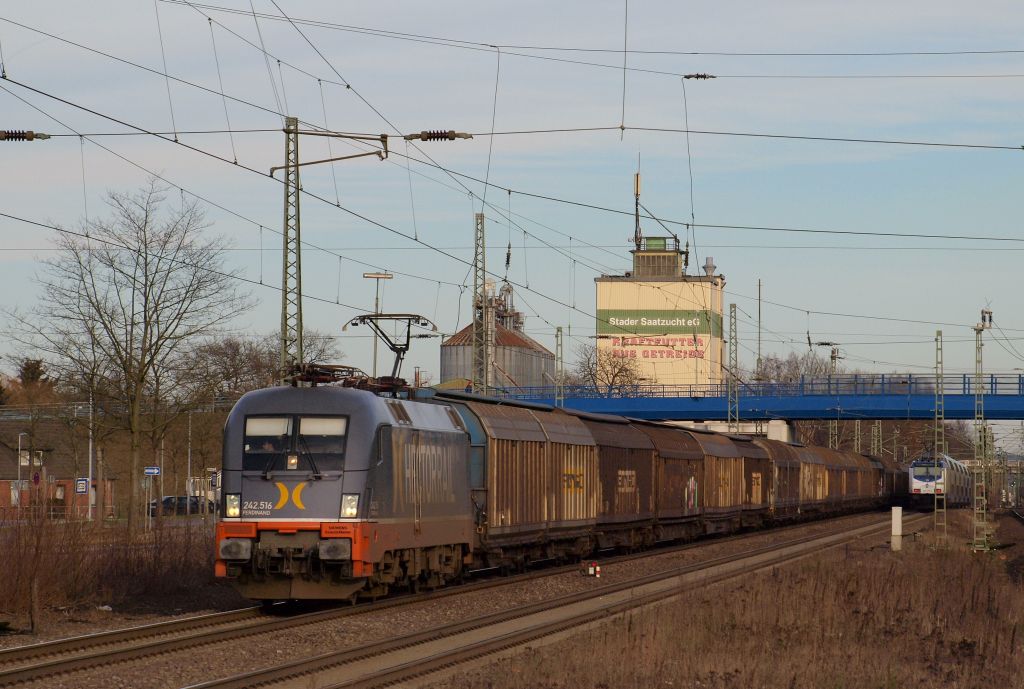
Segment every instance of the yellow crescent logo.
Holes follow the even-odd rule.
[[[279,491],[279,497],[277,502],[274,507],[275,510],[280,509],[288,503],[289,497],[289,491],[287,487],[284,483],[278,482],[275,484]],[[301,498],[302,492],[306,485],[305,483],[300,483],[296,485],[291,494],[292,501],[299,510],[306,510]]]
[[[292,500],[295,505],[300,511],[305,509],[304,505],[301,500],[301,494],[306,485],[305,483],[300,483],[295,486],[292,495]]]
[[[281,509],[288,501],[289,493],[287,487],[282,483],[278,482],[274,485],[276,485],[279,491],[279,498],[274,508],[275,509]]]

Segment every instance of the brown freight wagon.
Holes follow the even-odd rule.
[[[741,522],[744,527],[758,527],[768,520],[770,507],[768,498],[771,482],[771,471],[769,455],[762,447],[753,442],[752,437],[739,435],[729,435],[743,458],[743,496]]]
[[[694,429],[680,430],[681,433],[690,433],[700,446],[704,455],[704,518],[706,533],[714,533],[736,531],[740,526],[744,496],[743,473],[744,458],[734,442],[728,436]]]
[[[593,548],[592,534],[596,521],[599,490],[596,446],[585,426],[573,416],[540,409],[470,401],[465,405],[478,419],[487,437],[485,460],[486,492],[486,522],[477,528],[481,533],[481,547],[493,554],[492,560],[503,562],[511,559],[519,563],[532,559],[586,554]]]
[[[800,513],[800,482],[801,464],[796,449],[789,444],[780,441],[757,438],[752,442],[764,449],[769,456],[771,463],[771,486],[769,497],[771,519],[775,521],[783,521],[797,518]]]
[[[890,458],[880,456],[864,455],[879,466],[879,494],[889,499],[905,499],[909,492],[909,476],[906,468],[902,468]]]
[[[606,416],[563,409],[566,414],[579,418],[595,441],[597,448],[600,488],[597,520],[598,524],[597,537],[599,546],[603,548],[614,547],[636,548],[650,546],[654,541],[654,479],[655,457],[654,445],[650,437],[634,427],[624,417]]]
[[[819,452],[820,448],[813,448],[800,445],[792,445],[800,461],[800,512],[815,513],[824,511],[826,503],[826,470],[825,461]]]
[[[840,511],[845,500],[846,488],[845,484],[846,474],[850,464],[849,460],[841,452],[829,448],[819,447],[814,449],[824,462],[825,482],[825,506],[831,512]]]
[[[703,474],[704,452],[692,435],[678,428],[653,422],[633,421],[633,427],[649,437],[655,447],[655,511],[656,515],[655,538],[659,541],[694,538],[704,533],[704,527],[701,521],[703,509]]]
[[[850,451],[840,451],[847,457],[849,464],[847,472],[847,503],[854,508],[861,508],[871,506],[877,502],[878,488],[876,477],[876,471],[871,462],[866,456]]]

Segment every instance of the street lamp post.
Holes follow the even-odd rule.
[[[380,315],[380,281],[393,279],[393,274],[385,272],[371,272],[369,273],[363,273],[363,278],[376,280],[376,287],[374,307],[374,315]],[[378,338],[374,336],[373,347],[373,359],[372,374],[373,378],[377,378],[378,348]]]
[[[18,433],[18,446],[17,469],[17,473],[18,509],[21,510],[21,495],[22,491],[21,474],[22,448],[22,437],[28,435],[27,431]]]

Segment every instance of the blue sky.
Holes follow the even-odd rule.
[[[507,3],[341,3],[252,0],[257,13],[373,29],[371,33],[298,25],[322,56],[289,23],[263,16],[258,20],[279,97],[297,117],[335,130],[395,134],[382,115],[404,133],[429,128],[490,132],[499,58],[495,131],[618,126],[623,119],[623,2]],[[697,267],[711,254],[728,281],[726,301],[739,304],[743,365],[752,365],[758,278],[765,286],[764,352],[805,351],[806,339],[839,341],[847,367],[873,371],[931,370],[935,329],[945,331],[947,372],[973,371],[973,325],[987,303],[1000,327],[984,351],[990,369],[1024,368],[1024,316],[1019,308],[1021,243],[698,228],[691,234]],[[685,222],[691,215],[686,138],[678,133],[604,131],[503,136],[450,143],[424,144],[422,150],[445,168],[481,180],[489,173],[488,216],[489,268],[503,276],[506,243],[513,244],[510,270],[530,334],[552,348],[554,326],[570,327],[576,345],[593,336],[594,276],[628,268],[631,217],[525,196],[525,191],[629,212],[638,154],[644,177],[644,205],[660,216]],[[703,224],[1021,238],[1018,217],[1024,152],[702,135],[690,136],[694,218]],[[1017,146],[1024,144],[1024,53],[909,56],[725,56],[629,54],[628,67],[670,73],[708,72],[721,78],[685,83],[690,127],[699,130]],[[161,35],[169,74],[254,104],[226,103],[232,129],[280,129],[281,120],[264,57],[227,30],[258,44],[253,17],[182,2],[26,2],[0,11],[0,47],[9,79],[153,131],[172,130],[165,78],[42,35],[15,22],[162,72]],[[628,48],[660,51],[833,53],[1024,50],[1024,7],[1018,3],[888,2],[629,3]],[[144,185],[146,173],[101,149],[101,145],[246,218],[209,207],[208,218],[234,245],[228,261],[251,279],[280,285],[281,187],[269,179],[150,136],[3,144],[3,213],[70,227],[103,212],[103,193]],[[370,310],[375,286],[360,273],[374,268],[409,273],[384,286],[385,310],[422,312],[448,333],[468,322],[469,293],[459,294],[468,266],[313,198],[303,199],[303,238],[331,253],[306,248],[303,255],[306,294]],[[393,154],[385,164],[366,158],[302,171],[305,188],[406,235],[470,261],[474,210],[480,211],[484,185]],[[0,218],[0,306],[30,308],[36,292],[32,282],[53,238],[44,231]],[[113,133],[129,129],[8,82],[0,82],[1,128],[70,133],[16,96],[82,133]],[[683,130],[683,86],[676,75],[631,71],[626,74],[625,125]],[[226,129],[223,98],[172,80],[170,87],[176,129],[183,131]],[[370,369],[370,340],[339,331],[358,310],[307,300],[306,326],[338,335],[348,363]],[[238,162],[261,171],[282,162],[283,134],[271,132],[234,135]],[[234,327],[243,332],[271,332],[278,326],[279,292],[256,286],[257,307]],[[225,134],[180,135],[190,145],[232,159],[232,143]],[[437,375],[439,341],[419,341],[406,362]],[[328,157],[324,140],[307,138],[299,144],[303,159]],[[596,48],[619,52],[566,52],[509,46]],[[379,30],[447,39],[395,40]],[[221,7],[250,12],[248,1],[217,0]],[[607,64],[616,68],[542,60],[538,56]],[[895,320],[836,317],[815,312],[889,317]],[[655,222],[644,221],[645,233],[663,234]],[[219,78],[207,16],[213,19]],[[335,155],[352,149],[335,142]]]

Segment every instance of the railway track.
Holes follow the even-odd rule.
[[[658,602],[700,586],[705,586],[765,568],[782,564],[861,538],[884,534],[890,522],[884,521],[850,530],[803,537],[664,571],[622,583],[606,585],[517,608],[441,626],[411,634],[340,651],[327,653],[192,686],[187,689],[226,689],[278,685],[343,689],[365,688],[422,679],[430,673],[567,630],[575,630],[586,624],[632,609]],[[917,515],[908,519],[908,526],[927,520],[927,515]]]
[[[494,577],[457,586],[411,595],[400,596],[355,606],[333,607],[323,610],[295,614],[284,605],[276,606],[277,612],[255,607],[76,637],[9,649],[0,652],[0,685],[42,680],[50,677],[210,644],[296,628],[307,625],[404,606],[480,590],[512,585],[533,579],[555,576],[578,570],[579,564],[540,569],[508,577]],[[654,556],[681,552],[707,545],[711,541],[699,541],[632,554],[600,558],[602,566]],[[751,532],[717,539],[717,543],[740,541],[761,535],[766,532]],[[773,534],[782,534],[807,524],[799,524],[771,530]],[[844,517],[833,521],[838,524],[857,517]]]
[[[0,650],[0,685],[38,679],[60,672],[68,672],[136,657],[146,650],[174,650],[176,644],[192,639],[206,638],[228,629],[239,629],[260,624],[263,618],[271,617],[259,606],[230,611],[190,617],[166,622],[109,631]]]

